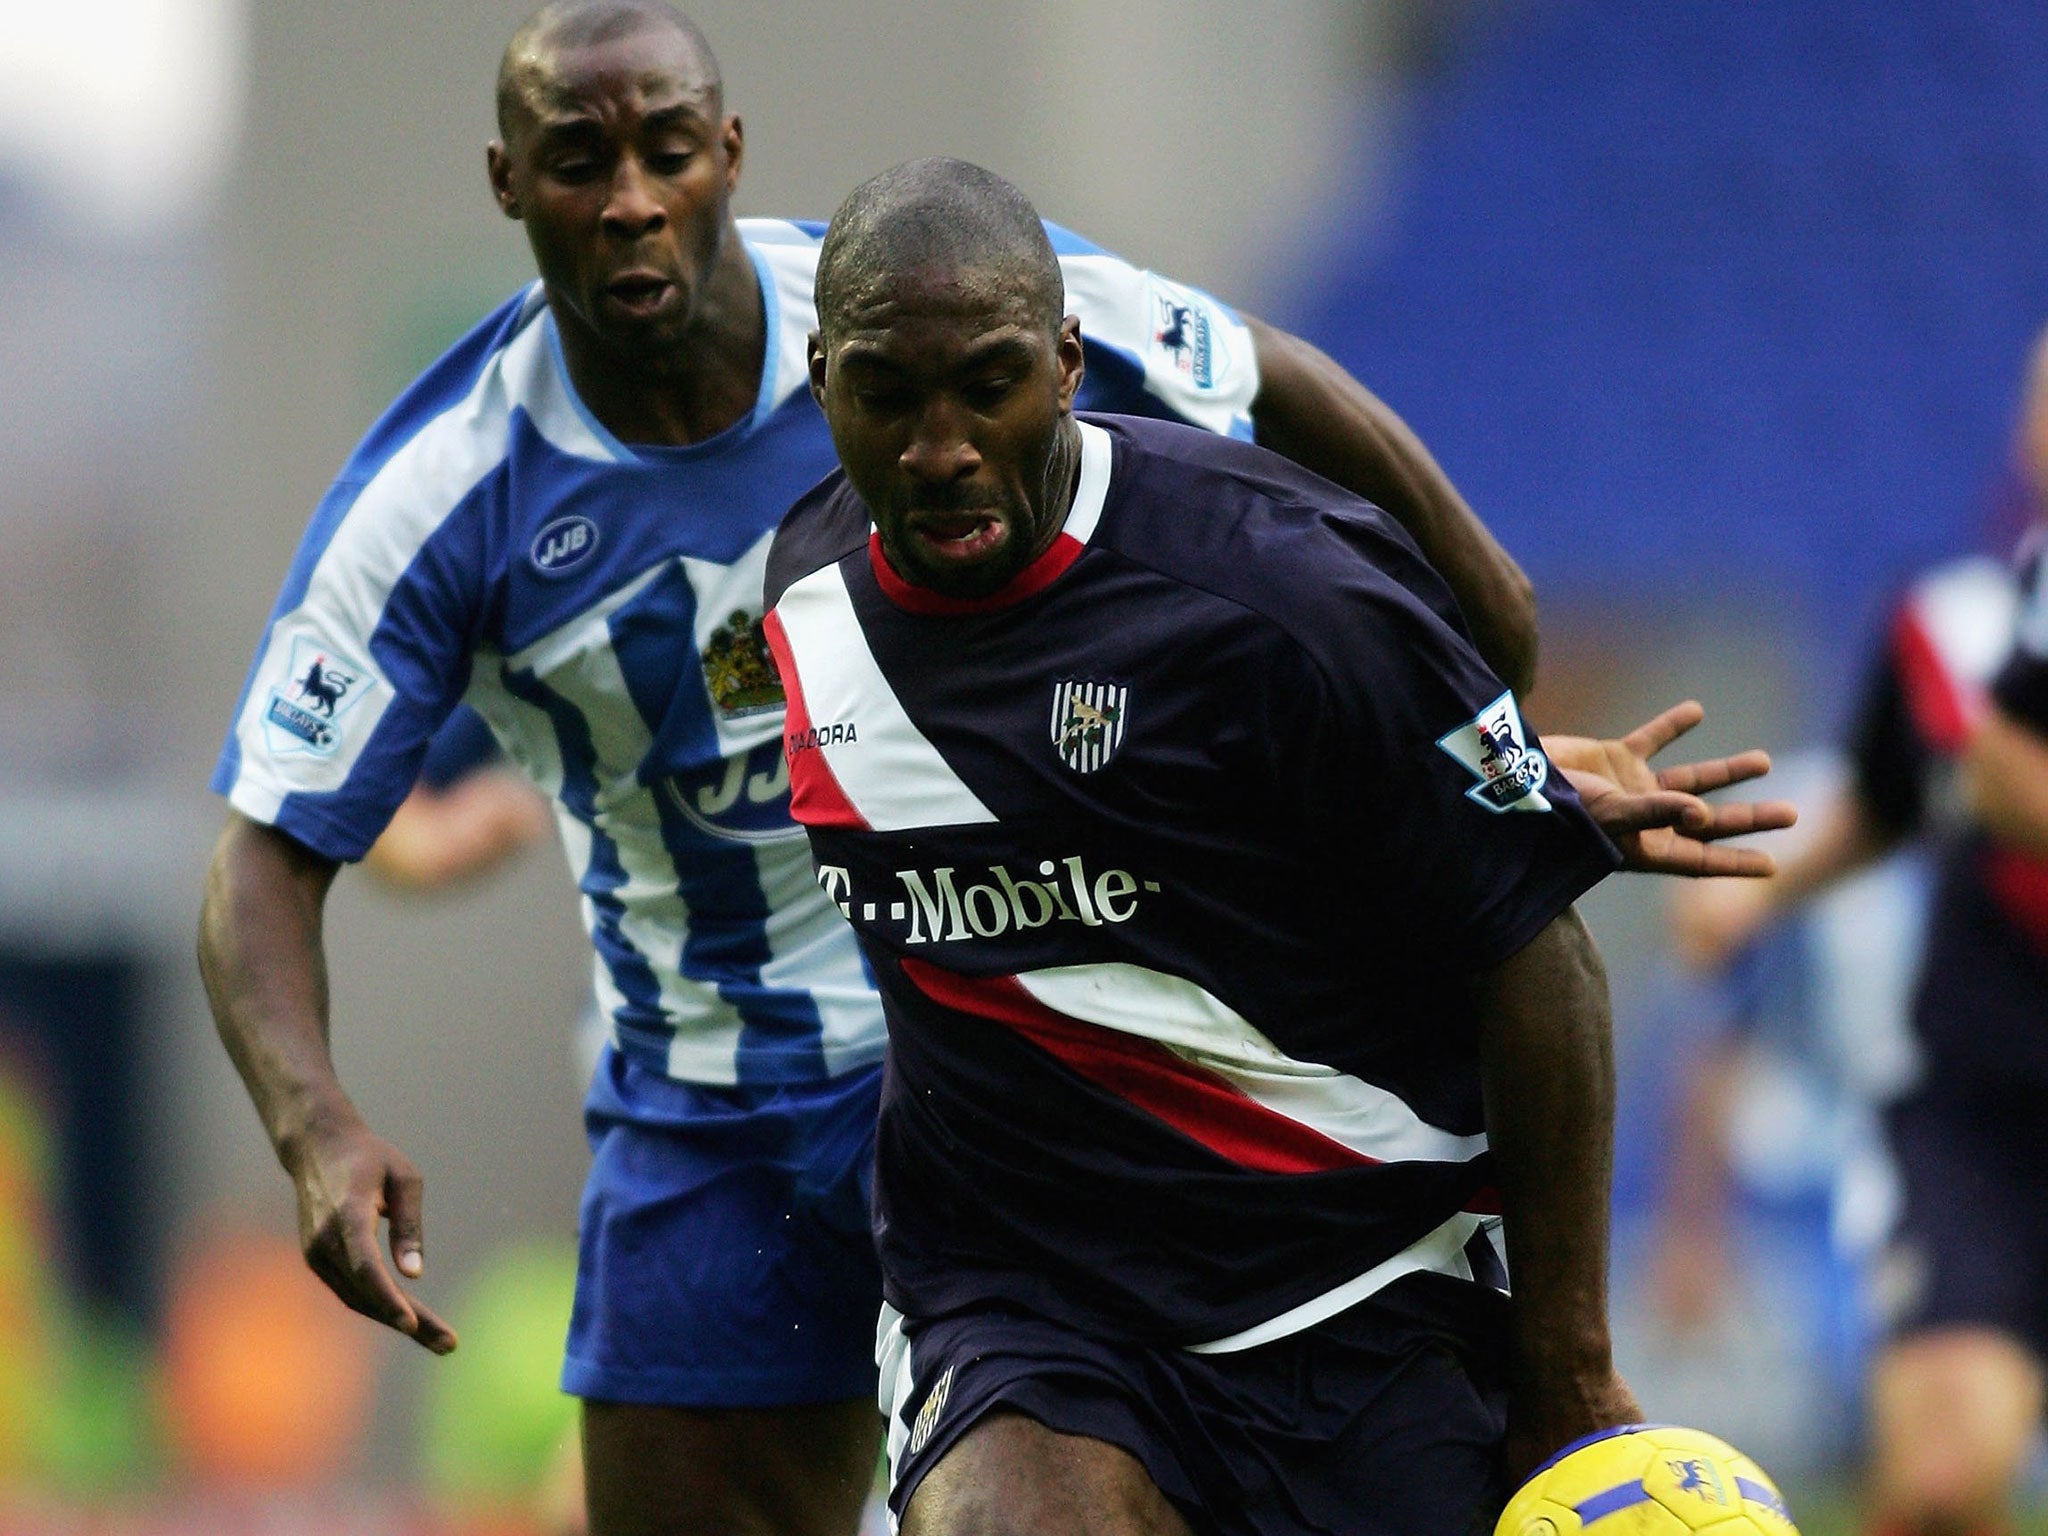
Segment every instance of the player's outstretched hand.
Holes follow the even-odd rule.
[[[1708,803],[1700,795],[1763,776],[1770,769],[1769,755],[1759,750],[1661,769],[1651,768],[1650,759],[1705,718],[1701,704],[1691,700],[1672,706],[1618,740],[1558,735],[1543,737],[1544,749],[1576,790],[1588,811],[1622,853],[1625,869],[1683,876],[1768,876],[1776,870],[1774,860],[1761,850],[1718,846],[1720,839],[1793,825],[1797,811],[1784,801]]]
[[[297,1196],[301,1246],[309,1267],[349,1307],[408,1336],[438,1355],[454,1350],[457,1336],[445,1323],[402,1289],[383,1260],[377,1236],[380,1217],[388,1223],[392,1264],[409,1280],[423,1272],[422,1179],[408,1157],[358,1119],[308,1136],[289,1165]]]

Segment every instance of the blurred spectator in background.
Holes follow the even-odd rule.
[[[1724,964],[1774,916],[1792,911],[1916,838],[1928,840],[1938,865],[1912,1020],[1920,1070],[1884,1117],[1902,1193],[1898,1224],[1875,1278],[1888,1341],[1874,1363],[1869,1390],[1872,1528],[1886,1536],[1951,1536],[1999,1529],[2040,1420],[2048,1337],[2048,1135],[2039,1107],[2048,1088],[2048,584],[2038,520],[2048,508],[2048,332],[2031,357],[2016,454],[2038,524],[2020,552],[2021,592],[1997,563],[1976,558],[1943,565],[1915,582],[1896,612],[1851,731],[1849,783],[1814,821],[1810,842],[1768,882],[1724,882],[1678,893],[1673,910],[1679,947],[1701,964]]]

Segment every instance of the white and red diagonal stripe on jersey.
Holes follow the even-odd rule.
[[[912,721],[875,661],[837,563],[810,574],[788,588],[763,625],[785,686],[793,817],[801,824],[889,831],[992,822],[996,819]],[[834,725],[853,727],[854,740],[815,746]]]
[[[1938,754],[1958,754],[1987,707],[1989,682],[2011,648],[2017,598],[2010,575],[1997,562],[1977,557],[1945,566],[1916,583],[1896,614],[1892,636],[1895,659],[1909,713],[1923,740]]]
[[[1276,1174],[1317,1172],[1399,1161],[1466,1162],[1487,1149],[1484,1134],[1460,1135],[1426,1123],[1398,1094],[1328,1066],[1291,1058],[1243,1017],[1191,981],[1138,966],[1115,963],[1055,967],[1008,976],[968,977],[910,957],[900,962],[905,976],[936,1003],[1009,1027],[1082,1076],[1243,1168]],[[1469,1207],[1492,1212],[1498,1199],[1489,1189]]]
[[[807,575],[787,588],[763,625],[788,697],[788,734],[793,816],[800,824],[891,831],[994,822],[996,817],[950,767],[910,717],[875,660],[838,563]],[[1062,532],[1077,548],[1087,544],[1101,515],[1109,486],[1113,451],[1106,431],[1086,422],[1077,423],[1081,452],[1079,483]],[[824,743],[821,735],[835,725],[853,725],[855,740]]]

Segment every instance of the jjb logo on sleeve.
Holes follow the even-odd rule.
[[[1078,773],[1092,773],[1109,763],[1125,737],[1128,688],[1121,685],[1068,680],[1054,685],[1051,715],[1051,738],[1061,760]]]
[[[1531,747],[1512,692],[1505,692],[1470,721],[1438,738],[1437,745],[1469,770],[1479,782],[1466,791],[1467,797],[1491,811],[1550,811],[1551,805],[1541,792],[1548,778],[1549,765],[1541,750]]]
[[[283,685],[271,688],[263,718],[268,747],[276,755],[307,754],[320,757],[330,756],[339,748],[344,719],[378,684],[377,678],[365,667],[301,634],[292,639],[288,669]]]

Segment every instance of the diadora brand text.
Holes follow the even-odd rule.
[[[854,722],[839,722],[825,725],[811,726],[786,733],[787,751],[791,756],[824,747],[852,744],[859,740]]]

